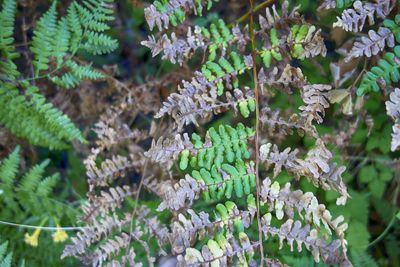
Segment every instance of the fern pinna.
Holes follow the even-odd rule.
[[[162,58],[182,65],[188,62],[199,65],[192,77],[184,79],[155,112],[159,121],[153,124],[147,135],[142,131],[134,132],[117,120],[132,108],[135,114],[149,112],[140,107],[134,107],[136,100],[124,100],[101,118],[95,129],[99,136],[97,145],[85,162],[89,179],[88,201],[83,207],[83,218],[88,228],[80,232],[64,250],[63,257],[74,256],[84,263],[95,266],[156,265],[157,253],[174,255],[177,266],[285,266],[283,257],[273,257],[269,250],[274,247],[277,254],[286,247],[293,251],[309,251],[315,261],[331,265],[352,266],[347,254],[347,243],[345,232],[348,226],[343,216],[334,216],[314,193],[296,189],[298,183],[305,180],[319,188],[336,192],[337,205],[345,205],[350,196],[341,176],[346,168],[336,163],[327,143],[314,125],[324,122],[325,111],[330,105],[332,85],[328,84],[312,84],[294,62],[307,62],[309,58],[326,55],[327,51],[320,29],[310,24],[300,15],[298,7],[289,7],[288,1],[277,7],[268,1],[265,11],[251,3],[250,12],[237,23],[229,24],[222,20],[216,20],[208,26],[196,26],[167,33],[171,27],[190,20],[188,14],[200,15],[219,1],[170,1],[162,0],[145,8],[145,16],[151,30],[155,27],[166,32],[153,35],[141,43],[150,48],[153,56],[162,54]],[[299,95],[303,102],[293,114],[282,114],[272,109],[272,98],[276,92]],[[278,147],[279,139],[296,134],[308,136],[314,142],[308,151]],[[214,116],[223,113],[233,114],[238,122],[231,125],[221,122],[211,126]],[[142,188],[161,199],[155,210],[149,202],[139,200]],[[130,172],[142,172],[140,184],[131,183]],[[144,149],[140,142],[149,138],[153,139],[150,149]],[[284,174],[289,175],[293,181],[284,183],[277,177]],[[125,134],[133,138],[126,150],[120,148],[126,143]],[[112,149],[119,150],[122,155],[106,158]],[[196,132],[183,132],[191,124],[196,125]],[[166,127],[167,115],[173,118],[173,127]],[[277,137],[268,133],[274,130],[280,131]],[[168,215],[170,224],[159,219]],[[119,139],[117,132],[125,133]]]
[[[69,5],[66,16],[58,18],[57,1],[53,1],[49,9],[37,22],[29,49],[32,54],[32,68],[32,73],[24,73],[24,70],[18,70],[16,63],[20,55],[15,48],[14,39],[17,4],[17,0],[4,0],[0,14],[0,25],[1,29],[0,38],[0,103],[3,108],[0,112],[0,123],[10,130],[16,136],[28,139],[30,143],[55,149],[65,148],[67,142],[74,140],[86,142],[80,131],[71,121],[68,117],[46,100],[35,83],[46,79],[58,87],[71,88],[76,86],[84,79],[98,80],[105,77],[103,73],[94,69],[90,64],[84,64],[77,58],[77,54],[85,52],[97,55],[109,53],[117,48],[117,42],[104,33],[109,29],[107,22],[113,20],[112,9],[112,1],[97,1],[85,0],[80,2],[74,1]]]

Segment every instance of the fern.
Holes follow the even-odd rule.
[[[13,61],[14,59],[18,58],[19,54],[15,51],[15,47],[13,45],[14,40],[13,36],[14,32],[14,25],[16,9],[16,4],[15,0],[4,0],[2,6],[0,14],[0,28],[2,29],[0,35],[0,80],[7,79],[15,80],[19,75],[17,67]]]
[[[182,65],[190,60],[199,48],[206,52],[191,79],[185,79],[168,97],[154,117],[172,116],[173,122],[159,120],[159,132],[152,126],[149,136],[152,141],[150,149],[144,149],[137,141],[133,149],[121,146],[112,139],[117,135],[119,122],[126,107],[119,106],[111,111],[112,115],[101,119],[98,146],[85,161],[89,182],[89,201],[82,207],[89,230],[82,230],[65,250],[63,256],[74,256],[86,264],[101,265],[111,264],[127,265],[126,257],[131,257],[131,266],[138,260],[153,265],[156,250],[151,251],[145,244],[153,239],[146,239],[144,233],[153,233],[160,252],[165,249],[177,257],[178,266],[255,266],[263,264],[283,266],[280,260],[264,258],[262,246],[276,247],[276,252],[286,246],[290,251],[307,249],[316,263],[322,261],[328,265],[351,266],[347,253],[345,234],[348,225],[342,216],[333,216],[327,207],[319,202],[316,194],[292,188],[301,183],[287,183],[281,187],[278,175],[283,174],[295,180],[306,179],[316,187],[337,192],[335,196],[337,205],[344,205],[349,197],[342,176],[346,168],[337,164],[324,139],[320,137],[314,123],[323,123],[332,86],[328,84],[312,84],[299,68],[293,66],[297,61],[326,55],[327,50],[320,30],[305,21],[296,6],[290,12],[288,0],[276,7],[268,1],[253,8],[239,20],[240,24],[230,29],[223,20],[206,27],[196,26],[150,36],[142,44],[150,48],[153,56],[164,53],[163,58]],[[156,1],[145,9],[145,16],[151,30],[156,26],[161,31],[183,23],[188,12],[200,14],[203,1],[164,1]],[[261,125],[265,120],[258,114],[274,105],[274,95],[284,93],[299,95],[304,104],[296,105],[297,112],[286,114],[291,119],[278,121],[289,129],[273,136]],[[316,144],[305,151],[288,147],[280,152],[277,144],[283,145],[292,128],[308,133]],[[131,197],[140,193],[141,188],[160,198],[160,205],[155,205],[157,213],[143,214],[144,207],[149,204],[137,195],[132,216]],[[241,120],[254,115],[254,120],[246,120],[246,126],[255,122],[255,127],[247,127],[239,121],[234,128],[224,120],[212,121],[214,115],[227,111],[233,108],[236,119]],[[132,169],[142,173],[139,189],[128,179],[122,178]],[[103,157],[113,147],[130,156]],[[166,226],[159,221],[163,215],[162,211],[170,211]],[[197,127],[190,136],[183,128],[193,123]],[[267,5],[268,6],[256,22],[254,14]],[[143,249],[147,259],[137,256]],[[131,122],[142,109],[137,108]],[[155,223],[150,229],[148,221]],[[204,129],[207,122],[213,125]],[[250,71],[253,79],[249,82]],[[125,226],[130,222],[129,231]]]
[[[194,147],[191,152],[193,156],[189,157],[188,150],[183,151],[181,154],[180,166],[182,170],[185,170],[187,166],[187,162],[190,161],[191,168],[204,168],[210,170],[214,164],[217,168],[221,168],[222,164],[225,159],[230,163],[243,159],[248,159],[250,156],[247,150],[247,138],[254,136],[254,132],[251,128],[247,128],[242,124],[238,124],[236,129],[227,125],[221,125],[218,132],[213,128],[208,129],[206,145],[205,146],[196,133],[191,136],[194,143]]]
[[[45,176],[45,170],[51,161],[45,160],[41,163],[30,168],[23,175],[19,175],[19,171],[21,163],[20,152],[20,147],[16,147],[12,153],[6,158],[0,161],[0,179],[1,197],[0,201],[2,206],[0,213],[1,219],[3,224],[1,228],[1,237],[9,240],[13,240],[12,247],[14,254],[14,258],[11,263],[11,266],[17,266],[17,262],[24,258],[29,266],[38,266],[44,263],[55,264],[58,260],[57,254],[60,253],[61,245],[54,244],[51,234],[38,240],[38,236],[33,233],[31,237],[36,239],[37,248],[30,248],[23,240],[32,233],[29,231],[21,231],[25,225],[38,226],[46,226],[38,223],[48,221],[50,226],[54,226],[58,224],[70,225],[75,224],[78,211],[72,206],[59,200],[63,198],[56,197],[56,188],[59,184],[60,179],[58,174]],[[28,250],[35,249],[34,255],[26,252]],[[22,227],[18,229],[14,228],[16,225]]]
[[[364,75],[359,86],[356,93],[360,96],[373,91],[378,93],[380,90],[380,84],[385,85],[390,85],[399,81],[400,79],[399,64],[400,50],[400,46],[396,46],[394,49],[394,53],[389,52],[385,54],[383,58],[379,60],[377,66],[375,66],[368,72]]]
[[[44,170],[50,161],[47,160],[33,167],[21,178],[17,180],[17,173],[20,162],[19,151],[19,146],[9,155],[9,157],[0,162],[0,179],[1,187],[3,191],[3,195],[2,199],[6,204],[7,209],[2,209],[2,218],[5,219],[8,217],[13,220],[21,219],[30,214],[35,216],[42,217],[47,214],[61,218],[64,214],[69,216],[69,218],[73,220],[77,213],[74,209],[52,198],[51,194],[55,187],[59,178],[57,174],[44,178],[43,177]],[[13,213],[17,215],[10,217]]]
[[[117,48],[117,42],[109,37],[104,32],[110,28],[106,23],[113,20],[112,9],[112,1],[84,0],[81,4],[75,1],[70,4],[67,11],[68,15],[59,19],[56,7],[58,2],[54,0],[50,7],[37,22],[37,26],[33,31],[32,43],[30,49],[33,55],[32,65],[34,70],[34,76],[26,79],[19,73],[13,60],[18,57],[13,42],[13,38],[16,7],[16,0],[5,0],[0,15],[0,26],[2,30],[0,34],[0,102],[3,108],[0,112],[0,123],[6,126],[13,133],[19,137],[28,139],[32,144],[47,147],[51,149],[62,149],[66,147],[66,142],[77,140],[84,143],[86,142],[79,130],[75,127],[68,117],[50,103],[46,103],[46,99],[42,96],[38,88],[29,83],[33,80],[47,78],[55,84],[62,87],[71,88],[77,86],[84,79],[98,80],[104,78],[104,74],[96,70],[89,64],[78,64],[74,56],[79,52],[88,52],[95,55],[109,53]]]
[[[347,9],[343,11],[341,17],[337,16],[337,21],[332,25],[335,27],[340,27],[347,31],[356,32],[360,32],[364,28],[367,18],[370,25],[375,24],[374,16],[384,19],[390,12],[393,7],[390,0],[377,0],[376,3],[371,3],[359,1],[355,1],[353,5],[353,9]]]
[[[46,75],[54,82],[58,85],[68,88],[74,87],[82,80],[86,78],[95,80],[104,77],[104,75],[92,69],[90,65],[80,67],[72,58],[78,51],[82,50],[97,55],[109,53],[116,49],[117,45],[116,41],[105,35],[104,32],[110,28],[105,22],[113,20],[112,12],[110,4],[114,1],[107,0],[103,5],[103,1],[90,1],[86,0],[81,3],[74,2],[70,5],[67,11],[68,15],[66,18],[57,19],[56,2],[54,2],[50,8],[40,19],[34,33],[31,49],[35,57],[33,64],[35,67],[35,73],[38,77],[40,72],[48,70],[51,57],[56,57],[57,68]],[[61,77],[53,74],[62,67],[66,67],[69,71]]]
[[[238,74],[242,74],[246,68],[248,68],[238,54],[233,51],[230,56],[232,63],[226,59],[222,57],[218,60],[218,63],[210,61],[208,61],[203,65],[202,69],[202,73],[206,79],[210,82],[215,82],[217,87],[217,95],[222,95],[224,91],[224,87],[223,80],[224,77],[229,76],[234,76]],[[233,78],[233,88],[238,88],[239,84],[238,80],[234,77]]]
[[[11,252],[7,252],[9,243],[8,241],[4,241],[4,242],[0,244],[0,267],[9,267],[13,266],[24,267],[25,265],[25,261],[21,259],[18,265],[14,265],[12,264],[13,258],[13,254],[12,250]]]
[[[16,135],[20,137],[28,138],[33,145],[45,146],[54,149],[59,149],[67,147],[64,141],[71,141],[76,139],[82,142],[86,142],[78,129],[74,126],[70,120],[50,103],[45,103],[45,99],[39,92],[38,88],[32,86],[28,88],[25,95],[21,95],[16,88],[8,86],[4,84],[0,85],[0,102],[3,108],[0,112],[0,122],[8,128]]]
[[[53,48],[52,44],[54,36],[63,37],[56,33],[57,26],[56,15],[57,17],[56,8],[56,1],[54,1],[50,8],[41,18],[38,22],[36,30],[34,31],[34,35],[32,39],[32,43],[31,50],[35,57],[32,63],[35,68],[35,75],[38,76],[41,70],[46,70],[50,67],[48,65],[50,61],[49,57],[52,56]]]

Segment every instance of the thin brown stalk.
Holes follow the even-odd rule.
[[[253,69],[254,91],[255,98],[256,102],[256,127],[255,125],[256,131],[255,146],[256,160],[255,164],[256,184],[256,189],[257,219],[259,239],[261,260],[260,262],[260,266],[264,266],[264,258],[263,239],[261,226],[260,213],[260,188],[259,165],[259,126],[260,116],[259,93],[259,86],[258,82],[256,60],[257,54],[255,41],[254,28],[254,0],[249,0],[251,9],[250,12],[250,20],[249,31],[251,42],[252,49]],[[273,1],[266,1],[269,2]]]

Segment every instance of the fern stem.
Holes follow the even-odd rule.
[[[396,220],[396,216],[394,215],[389,223],[382,233],[374,240],[368,244],[368,248],[373,246],[380,242],[386,235],[390,230],[394,224]]]
[[[86,229],[91,227],[50,227],[38,226],[22,224],[15,223],[11,222],[3,221],[0,220],[0,224],[12,226],[21,228],[36,229],[52,231],[57,231],[55,230],[61,229],[65,231],[74,231]]]
[[[368,244],[368,248],[373,246],[380,242],[383,239],[393,226],[396,221],[397,217],[396,214],[399,212],[398,209],[395,209],[391,220],[387,226],[381,234],[374,240]],[[392,203],[395,207],[396,205],[398,196],[400,188],[400,182],[398,179],[400,176],[398,176],[397,179],[397,185],[394,192]]]
[[[250,10],[250,22],[249,31],[251,42],[252,51],[253,69],[254,92],[254,96],[256,103],[256,123],[255,128],[256,132],[255,143],[255,164],[256,186],[256,195],[257,213],[258,235],[260,247],[260,252],[261,256],[260,263],[260,267],[264,266],[264,259],[263,238],[262,234],[263,234],[261,227],[260,212],[260,188],[259,165],[259,123],[260,119],[259,102],[259,90],[257,72],[256,60],[257,54],[255,41],[254,26],[254,19],[253,15],[255,11],[254,4],[254,0],[249,0],[251,9]],[[268,3],[273,1],[267,1]]]
[[[150,159],[146,158],[143,168],[142,175],[137,191],[137,194],[135,198],[134,207],[131,214],[131,215],[133,219],[137,211],[140,194],[142,190],[144,182],[145,181],[147,172],[149,160]],[[126,253],[128,253],[132,239],[133,225],[134,220],[132,219],[130,223],[129,232],[129,238],[128,245],[126,249]],[[163,119],[161,119],[160,124],[160,126],[157,131],[155,135],[155,136],[160,132],[158,131],[162,128],[161,125],[163,123]]]

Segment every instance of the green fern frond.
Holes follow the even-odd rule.
[[[238,160],[248,159],[250,156],[247,145],[247,139],[255,135],[255,133],[253,129],[245,127],[243,124],[239,123],[236,128],[234,128],[228,125],[219,125],[218,133],[213,127],[207,131],[206,140],[207,145],[203,144],[200,137],[195,132],[192,136],[192,140],[194,147],[192,155],[187,150],[181,151],[180,168],[184,171],[188,166],[189,161],[191,166],[191,167],[198,170],[202,168],[205,168],[210,171],[213,165],[221,169],[223,162],[232,163]],[[208,145],[210,141],[212,145]]]
[[[378,61],[378,65],[374,67],[368,72],[364,75],[361,81],[360,85],[357,90],[357,95],[361,96],[372,91],[377,92],[381,91],[379,85],[380,79],[383,79],[386,85],[392,85],[393,83],[397,83],[400,79],[399,65],[400,59],[400,46],[396,46],[394,49],[394,53],[389,52],[385,54],[383,58]]]
[[[260,53],[261,57],[266,68],[270,68],[271,64],[273,58],[278,61],[282,61],[283,58],[281,53],[279,51],[279,44],[278,33],[276,29],[272,28],[270,31],[270,37],[271,45],[272,47],[268,49],[264,48],[262,50]]]
[[[371,68],[371,70],[364,75],[359,87],[357,90],[357,95],[361,96],[372,91],[376,92],[380,91],[379,81],[383,78],[386,85],[392,85],[393,83],[397,83],[400,79],[400,73],[398,69],[400,60],[400,46],[396,46],[394,49],[394,53],[388,52],[378,61],[378,65]],[[385,19],[383,24],[387,28],[392,32],[395,38],[397,43],[400,43],[400,15],[396,15],[395,20]]]
[[[400,43],[400,14],[399,14],[395,16],[395,20],[394,21],[389,19],[385,19],[383,24],[386,28],[390,29],[390,30],[394,35],[397,43]]]
[[[31,48],[34,55],[33,64],[35,68],[35,76],[38,77],[41,71],[49,70],[49,64],[52,57],[56,59],[58,70],[65,66],[69,69],[64,78],[58,78],[50,79],[57,84],[69,88],[75,86],[79,83],[80,79],[74,79],[77,75],[74,71],[68,64],[71,60],[65,57],[68,55],[71,59],[80,49],[95,55],[100,55],[114,51],[118,46],[117,41],[103,33],[111,28],[105,23],[114,19],[112,6],[108,4],[113,2],[109,1],[87,0],[80,4],[73,2],[68,9],[66,18],[57,19],[56,0],[42,17],[39,21],[35,30]],[[90,79],[90,75],[83,77]]]
[[[81,45],[84,50],[95,55],[99,55],[109,53],[115,50],[118,46],[118,42],[103,33],[110,28],[105,22],[114,20],[112,7],[110,4],[114,1],[110,0],[105,1],[93,0],[85,0],[82,5],[75,2],[74,7],[71,7],[71,24],[78,30],[76,23],[72,23],[74,16],[79,16],[84,30],[84,39],[87,41]],[[73,10],[76,9],[76,12]]]
[[[68,28],[68,22],[66,18],[62,18],[62,19],[58,21],[54,39],[53,38],[52,47],[55,47],[54,48],[52,52],[53,56],[56,58],[57,66],[57,68],[61,66],[68,51],[69,47],[70,32]]]
[[[38,88],[31,86],[27,91],[27,96],[30,97],[30,103],[34,109],[41,118],[40,118],[44,124],[46,129],[62,140],[72,141],[72,140],[76,139],[84,143],[86,142],[81,133],[73,124],[67,116],[57,109],[50,103],[45,104],[45,99],[39,92]]]
[[[10,186],[12,185],[17,174],[20,160],[19,155],[20,149],[18,146],[7,158],[0,162],[0,181],[5,184]]]
[[[55,76],[50,77],[51,81],[52,81],[56,84],[65,88],[71,88],[76,86],[84,79],[98,80],[105,77],[101,72],[97,71],[90,66],[92,65],[80,65],[71,59],[66,62],[66,66],[72,71],[62,75],[61,77]]]
[[[81,133],[73,124],[67,116],[57,109],[50,103],[46,103],[45,97],[38,93],[38,88],[34,87],[29,87],[26,92],[26,95],[21,95],[18,90],[10,85],[2,84],[0,87],[0,103],[3,108],[0,111],[0,122],[6,126],[12,132],[17,136],[28,139],[32,144],[42,146],[48,147],[52,149],[61,149],[66,147],[65,141],[71,141],[76,139],[82,142],[86,142]]]
[[[83,1],[83,6],[78,4],[77,3],[76,7],[81,17],[83,24],[90,30],[99,32],[103,32],[111,28],[103,21],[110,21],[114,19],[112,15],[112,9],[106,8],[101,5],[102,1],[92,0]]]
[[[247,139],[255,135],[252,128],[246,128],[243,124],[239,123],[236,128],[226,125],[220,125],[218,131],[213,127],[208,130],[206,136],[204,143],[196,133],[192,134],[193,149],[189,150],[185,150],[181,152],[179,165],[182,170],[186,170],[190,164],[192,177],[200,183],[207,186],[202,195],[206,201],[215,200],[220,200],[225,197],[229,199],[233,196],[240,198],[251,193],[254,189],[256,185],[256,181],[254,173],[254,164],[252,161],[248,162],[243,161],[250,158],[250,154],[247,144]]]
[[[203,27],[201,28],[201,32],[205,39],[206,37],[210,43],[209,47],[208,45],[209,54],[208,59],[209,61],[213,61],[215,60],[217,55],[217,51],[220,49],[226,49],[228,46],[229,42],[230,42],[234,39],[234,35],[232,34],[231,29],[228,28],[225,23],[222,19],[220,19],[217,24],[211,24],[209,28]]]
[[[67,11],[67,20],[69,28],[71,34],[70,41],[70,45],[71,51],[77,51],[80,45],[81,39],[83,34],[83,30],[78,13],[76,7],[76,2],[74,2],[74,3],[70,5]]]
[[[203,196],[206,201],[215,200],[220,200],[224,197],[230,199],[234,193],[237,198],[241,198],[244,194],[248,195],[255,189],[256,183],[256,179],[253,168],[254,164],[253,162],[246,164],[239,159],[234,166],[225,163],[219,172],[215,165],[212,167],[210,172],[203,168],[198,171],[193,169],[192,175],[194,179],[208,186],[206,190],[203,192]]]
[[[217,93],[218,95],[222,95],[225,87],[222,78],[227,75],[234,76],[232,82],[233,88],[239,88],[239,80],[235,76],[238,74],[242,74],[248,67],[244,63],[244,59],[235,52],[230,53],[230,61],[223,57],[218,60],[218,62],[208,61],[203,65],[201,71],[208,81],[214,81],[218,79],[217,88],[218,88]]]
[[[15,48],[13,44],[14,40],[13,36],[14,32],[14,26],[16,10],[16,0],[3,0],[2,8],[0,14],[0,73],[0,77],[3,75],[7,75],[5,79],[15,80],[19,73],[16,66],[13,61],[15,59],[19,57],[19,54],[15,50]]]
[[[11,267],[12,260],[13,254],[12,252],[7,253],[8,241],[4,241],[0,246],[0,267]]]
[[[87,43],[83,46],[85,50],[95,55],[99,55],[109,53],[115,50],[118,46],[117,41],[104,34],[92,31],[88,31],[87,34]]]
[[[23,188],[29,191],[34,191],[37,187],[43,174],[45,169],[49,163],[50,162],[49,160],[45,160],[40,164],[33,167],[23,176],[20,183],[19,188]]]
[[[2,191],[1,205],[6,208],[2,209],[1,214],[3,218],[24,219],[29,214],[40,217],[45,215],[61,217],[66,215],[73,220],[77,217],[77,211],[73,208],[57,200],[52,198],[52,193],[59,179],[59,175],[55,174],[43,179],[44,168],[49,164],[49,160],[44,161],[38,165],[34,166],[24,175],[20,178],[17,178],[17,175],[20,159],[19,153],[21,148],[17,147],[5,160],[0,163],[0,187]]]
[[[30,49],[33,55],[34,78],[48,78],[56,84],[63,87],[70,88],[76,86],[84,79],[96,80],[105,77],[102,73],[93,69],[91,64],[85,65],[76,63],[73,58],[80,49],[95,55],[109,53],[117,48],[117,41],[104,34],[109,28],[106,22],[114,19],[112,1],[86,0],[79,4],[75,1],[69,6],[66,17],[58,19],[57,14],[57,1],[53,1],[50,7],[39,20],[33,32],[32,43]],[[16,85],[0,83],[0,103],[2,107],[0,111],[0,122],[12,132],[19,137],[25,138],[35,145],[50,147],[52,149],[61,149],[66,147],[65,143],[76,139],[85,142],[80,132],[66,116],[45,100],[36,87],[28,85],[28,80],[23,80],[18,84],[27,89],[25,93],[21,93]],[[15,80],[19,74],[13,61],[18,55],[15,51],[13,35],[16,9],[16,0],[4,0],[0,14],[0,80]],[[56,64],[56,68],[50,68],[50,64],[53,60]]]
[[[49,196],[52,191],[56,185],[59,180],[59,176],[58,174],[54,174],[54,175],[47,177],[40,181],[40,182],[37,187],[36,192],[39,196],[41,196],[45,197]]]
[[[39,20],[32,39],[32,43],[31,50],[34,55],[34,59],[32,63],[35,69],[35,76],[39,76],[39,73],[44,70],[48,70],[50,58],[53,54],[53,41],[56,35],[57,24],[57,20],[56,1],[54,1],[49,9]]]

